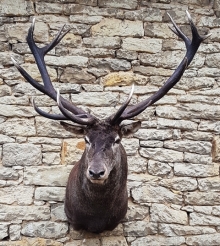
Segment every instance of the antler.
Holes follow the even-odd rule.
[[[123,120],[131,118],[139,114],[143,111],[148,107],[156,102],[160,99],[179,81],[187,67],[188,67],[202,42],[212,34],[201,37],[198,33],[197,29],[192,20],[190,14],[186,11],[189,22],[191,28],[192,36],[192,40],[189,39],[180,29],[169,14],[168,15],[173,25],[170,29],[179,37],[184,41],[186,48],[186,54],[185,56],[177,68],[171,76],[159,90],[154,94],[147,99],[133,106],[127,107],[128,103],[126,101],[117,112],[113,115],[109,117],[111,124],[120,124]]]
[[[57,92],[53,86],[51,81],[45,64],[44,57],[47,53],[57,45],[61,40],[70,30],[63,31],[64,25],[60,30],[55,38],[47,45],[41,48],[38,47],[35,42],[33,36],[34,29],[35,19],[33,19],[33,23],[29,29],[27,38],[27,42],[34,57],[41,75],[44,85],[44,86],[36,81],[12,58],[14,64],[24,78],[33,86],[38,90],[47,95],[55,101],[59,102],[58,105],[61,110],[62,114],[50,114],[39,109],[35,104],[33,99],[33,105],[36,111],[41,115],[48,118],[58,120],[70,120],[82,125],[90,125],[97,121],[95,117],[87,113],[62,97]],[[67,111],[69,113],[62,113]]]

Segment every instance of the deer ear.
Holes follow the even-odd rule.
[[[141,122],[139,121],[135,122],[133,122],[128,124],[122,125],[121,124],[120,129],[122,136],[128,136],[134,133],[139,130],[141,126]]]
[[[86,128],[85,126],[75,125],[74,125],[61,121],[60,123],[64,128],[66,130],[72,133],[79,134],[84,134],[85,132],[85,128]]]

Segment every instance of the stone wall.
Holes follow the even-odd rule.
[[[0,246],[39,245],[57,246],[86,245],[108,246],[175,245],[220,245],[220,181],[219,172],[220,150],[220,69],[220,5],[218,0],[113,0],[37,0],[33,1],[17,0],[1,0],[0,5],[0,168]],[[135,82],[135,92],[131,103],[137,103],[155,92],[171,74],[184,55],[185,48],[183,43],[168,29],[168,11],[188,35],[189,28],[185,10],[189,10],[201,34],[213,33],[211,37],[201,46],[192,64],[178,84],[161,100],[136,118],[142,120],[142,128],[133,137],[122,140],[128,153],[129,171],[128,181],[129,197],[129,208],[125,220],[113,231],[96,235],[75,231],[70,228],[65,217],[63,204],[66,182],[73,162],[78,160],[83,152],[84,144],[83,137],[77,137],[65,131],[59,123],[39,116],[33,109],[30,102],[32,95],[39,107],[49,112],[58,112],[56,104],[30,86],[21,76],[12,64],[10,57],[14,57],[36,80],[41,81],[36,65],[25,40],[27,31],[34,16],[36,17],[35,40],[40,44],[47,44],[64,24],[72,28],[59,45],[47,55],[46,61],[51,79],[56,87],[60,88],[62,94],[85,109],[89,108],[94,115],[101,118],[111,114],[127,97],[131,84]]]

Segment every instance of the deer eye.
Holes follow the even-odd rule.
[[[90,144],[90,143],[89,139],[86,135],[84,139],[86,144]]]
[[[118,135],[115,139],[114,145],[115,144],[119,144],[121,141],[120,137]]]

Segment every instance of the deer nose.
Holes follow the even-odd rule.
[[[89,169],[89,176],[94,179],[98,179],[102,178],[105,174],[105,170],[103,170],[99,171],[101,170],[94,171],[96,170]]]

